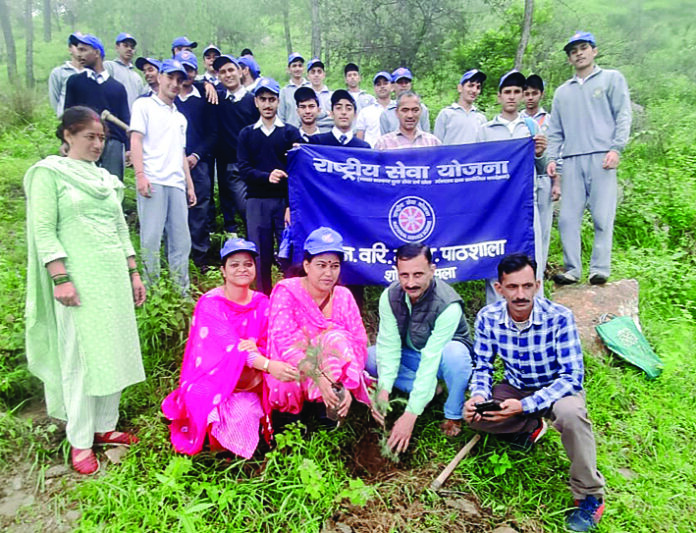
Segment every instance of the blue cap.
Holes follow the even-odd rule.
[[[379,71],[373,78],[373,84],[376,84],[377,80],[382,77],[386,79],[386,81],[391,82],[392,78],[391,74],[385,71]]]
[[[174,58],[180,62],[185,66],[189,66],[196,70],[198,69],[198,64],[197,59],[194,53],[188,50],[183,50],[175,55]]]
[[[395,82],[401,78],[405,78],[409,80],[413,80],[413,75],[409,69],[404,67],[400,67],[393,71],[391,76],[392,78],[392,82]]]
[[[228,63],[233,63],[239,69],[239,63],[237,59],[233,56],[226,54],[217,57],[213,62],[213,67],[216,71],[221,69],[220,68],[224,65]]]
[[[160,61],[150,57],[138,57],[135,62],[135,66],[140,70],[144,70],[144,66],[147,64],[153,65],[159,71],[161,65]]]
[[[138,43],[137,42],[133,35],[130,34],[125,32],[120,32],[116,38],[115,43],[118,44],[122,42],[127,40],[131,40],[136,44]]]
[[[460,80],[459,84],[462,85],[468,81],[477,81],[483,84],[487,77],[485,74],[477,69],[471,69],[463,74]]]
[[[500,90],[505,87],[511,86],[515,86],[524,87],[526,79],[522,73],[515,69],[512,69],[501,77],[499,83],[498,89]]]
[[[288,55],[288,65],[289,65],[298,60],[302,61],[304,64],[304,57],[299,53],[294,52]]]
[[[187,73],[184,67],[181,62],[176,59],[166,59],[161,62],[159,72],[165,74],[169,74],[177,72],[182,73],[186,78]]]
[[[272,78],[266,77],[261,77],[254,91],[254,96],[258,95],[261,91],[267,91],[279,96],[280,88],[278,82]]]
[[[221,51],[218,47],[211,43],[203,50],[203,56],[207,55],[208,52],[212,51],[216,51],[218,56],[219,55],[223,55]]]
[[[253,73],[254,77],[258,77],[260,73],[260,68],[253,56],[247,55],[238,58],[238,62],[240,66],[244,66],[248,67],[251,72]]]
[[[236,238],[232,239],[228,239],[224,244],[220,252],[221,259],[224,263],[225,258],[230,254],[243,251],[252,254],[254,257],[258,255],[257,247],[253,242],[245,240],[241,238]]]
[[[76,45],[79,41],[78,37],[80,38],[84,36],[81,32],[77,31],[70,34],[67,41],[69,46],[70,45]]]
[[[325,68],[325,66],[323,62],[320,58],[316,57],[310,60],[307,65],[307,71],[309,72],[312,68],[317,67],[321,67],[323,71]]]
[[[337,253],[343,256],[343,239],[341,235],[333,229],[326,227],[319,227],[310,233],[307,237],[304,243],[304,250],[312,255],[316,255],[329,252]]]
[[[566,53],[569,53],[570,49],[576,44],[580,42],[585,42],[589,43],[592,47],[596,47],[596,42],[595,38],[592,33],[589,32],[577,31],[569,40],[567,44],[563,48]]]
[[[185,36],[176,37],[172,42],[171,48],[173,49],[176,47],[186,47],[197,48],[197,42],[191,41]]]
[[[94,48],[99,51],[101,58],[104,58],[105,53],[103,45],[100,39],[95,36],[91,34],[82,34],[78,32],[71,34],[71,38],[74,41],[69,41],[74,44],[81,43]]]

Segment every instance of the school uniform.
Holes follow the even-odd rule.
[[[183,166],[187,135],[187,120],[177,109],[175,105],[167,105],[156,95],[139,98],[133,104],[133,116],[130,124],[131,130],[142,134],[144,174],[151,184],[152,195],[148,198],[137,193],[137,204],[140,227],[140,244],[145,278],[149,285],[154,283],[160,276],[160,252],[162,237],[166,232],[168,261],[171,274],[185,295],[188,291],[189,285],[188,266],[191,242],[188,226],[188,205],[186,189],[186,179]]]
[[[444,145],[450,145],[471,143],[476,142],[479,130],[487,121],[486,117],[474,107],[467,111],[458,103],[454,103],[441,110],[436,119],[434,129],[434,134],[441,140]]]
[[[239,171],[247,186],[247,201],[246,218],[248,239],[257,245],[259,252],[257,259],[258,274],[257,281],[257,289],[269,295],[272,289],[271,273],[274,254],[274,241],[280,243],[284,226],[284,218],[285,210],[288,206],[288,190],[287,179],[281,179],[279,183],[270,183],[269,177],[272,170],[276,169],[287,170],[287,153],[295,143],[302,143],[298,128],[284,123],[277,116],[271,129],[267,129],[260,118],[255,124],[244,127],[239,134],[237,151]]]
[[[114,79],[121,83],[126,90],[128,101],[129,110],[132,109],[133,102],[142,94],[144,86],[144,82],[136,70],[133,64],[126,65],[118,58],[114,59],[116,60],[104,62],[104,67]]]
[[[609,277],[611,268],[611,254],[617,195],[616,169],[602,169],[604,157],[611,150],[621,153],[628,141],[632,118],[629,90],[625,79],[617,70],[606,70],[596,66],[584,80],[576,75],[557,89],[554,95],[551,116],[548,127],[548,154],[551,161],[563,157],[563,174],[561,182],[562,199],[559,220],[559,230],[563,249],[564,263],[567,274],[577,279],[581,278],[582,272],[580,232],[585,205],[589,207],[594,223],[595,231],[593,251],[590,261],[590,275]]]
[[[377,102],[375,97],[364,90],[360,89],[361,90],[355,92],[348,90],[349,94],[352,96],[355,101],[355,111],[357,116],[361,110]]]
[[[498,115],[492,120],[486,123],[479,131],[477,138],[477,142],[515,139],[531,137],[537,133],[537,124],[532,119],[530,124],[525,118],[518,114],[515,120],[509,121]],[[542,255],[541,229],[539,221],[539,215],[535,198],[533,225],[535,247],[535,259],[537,263],[536,279],[543,281],[545,266]],[[535,157],[534,185],[535,197],[537,188],[537,180],[549,179],[543,174],[547,161],[546,153],[539,157]],[[492,286],[496,279],[487,280],[486,289],[487,305],[495,302],[502,298]],[[538,296],[543,296],[543,283],[538,293]]]
[[[48,91],[50,104],[58,117],[62,116],[64,110],[67,80],[73,75],[81,73],[84,69],[80,68],[76,68],[70,61],[66,61],[65,63],[53,69],[50,74],[48,82]]]
[[[352,148],[365,148],[370,149],[371,147],[367,142],[356,137],[352,131],[349,131],[344,133],[334,126],[330,132],[316,134],[308,138],[308,144],[351,147]]]
[[[65,109],[80,105],[90,107],[100,115],[106,109],[128,125],[131,119],[126,90],[123,85],[117,81],[105,70],[98,74],[94,70],[87,68],[82,73],[71,76],[66,83]],[[125,162],[125,150],[129,149],[129,142],[124,130],[116,126],[108,128],[108,137],[98,164],[123,181]]]
[[[238,167],[238,156],[237,151],[239,134],[243,128],[254,123],[259,120],[259,112],[255,105],[254,97],[241,85],[235,93],[223,88],[218,91],[218,130],[219,136],[216,154],[218,168],[218,182],[220,205],[223,214],[225,231],[234,233],[238,231],[234,213],[239,213],[244,222],[246,215],[246,185]]]
[[[311,87],[311,83],[307,80],[303,78],[300,83],[296,85],[291,81],[284,87],[280,91],[279,97],[278,118],[285,124],[291,125],[297,128],[300,126],[300,120],[296,110],[296,103],[294,98],[294,94],[297,88],[302,87]]]
[[[355,132],[361,131],[364,132],[364,140],[374,147],[381,134],[380,125],[380,118],[385,109],[379,102],[375,101],[375,103],[365,107],[358,113],[355,125]]]
[[[207,264],[207,256],[210,246],[210,235],[208,229],[208,211],[210,207],[211,195],[211,184],[209,175],[213,162],[213,153],[215,146],[218,132],[217,113],[217,107],[207,101],[203,84],[197,82],[192,85],[192,91],[188,94],[179,93],[174,102],[176,107],[187,120],[186,141],[186,156],[194,156],[198,160],[196,164],[190,171],[197,200],[197,204],[188,210],[188,224],[191,237],[191,257],[196,265],[200,267]]]

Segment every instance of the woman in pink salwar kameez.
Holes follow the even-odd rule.
[[[179,387],[164,399],[161,410],[171,422],[170,427],[171,440],[176,452],[193,455],[201,451],[207,437],[212,451],[228,450],[241,457],[250,458],[258,446],[260,425],[268,441],[272,432],[270,424],[270,405],[262,374],[268,373],[280,381],[297,379],[296,369],[288,364],[268,359],[266,353],[269,301],[265,295],[249,289],[256,276],[254,259],[257,254],[254,243],[239,238],[226,241],[221,252],[224,285],[205,293],[197,302],[183,359]]]
[[[369,405],[364,369],[367,355],[367,335],[356,302],[348,289],[337,284],[343,257],[342,236],[330,228],[318,228],[307,237],[305,244],[304,276],[281,280],[272,291],[269,324],[269,356],[272,360],[282,361],[299,368],[302,373],[300,382],[281,382],[271,375],[266,376],[271,407],[275,410],[296,414],[301,412],[304,401],[321,401],[341,418],[347,415],[353,397]],[[342,402],[332,385],[341,384],[346,389]],[[308,353],[317,359],[313,362],[300,363]]]

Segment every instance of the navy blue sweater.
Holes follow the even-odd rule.
[[[351,147],[352,148],[364,148],[371,149],[370,144],[365,141],[353,136],[350,141],[343,145],[341,145],[331,131],[322,133],[309,136],[307,142],[308,144]]]
[[[66,90],[65,109],[80,105],[92,108],[100,115],[105,108],[127,124],[131,123],[126,90],[123,85],[111,76],[101,84],[88,77],[86,72],[70,76],[66,84]],[[128,147],[128,140],[124,131],[116,125],[110,125],[108,136],[124,143]]]
[[[246,93],[238,102],[234,102],[230,99],[225,98],[227,89],[218,89],[218,97],[219,101],[217,113],[218,123],[218,139],[216,157],[225,164],[238,162],[237,149],[240,131],[245,127],[256,123],[260,117],[258,110],[255,105],[254,98],[250,93]]]
[[[176,107],[186,118],[188,123],[187,128],[186,155],[197,154],[201,160],[208,160],[212,156],[217,137],[218,127],[217,110],[215,106],[207,101],[204,88],[202,83],[193,82],[202,97],[189,96],[184,102],[177,96],[174,103]]]
[[[260,128],[255,128],[251,125],[243,128],[239,134],[239,139],[237,151],[240,176],[244,179],[247,185],[247,198],[288,198],[287,179],[283,179],[277,184],[269,183],[270,172],[275,169],[286,170],[287,160],[287,153],[295,143],[302,143],[303,141],[298,129],[291,125],[286,124],[282,127],[275,127],[274,131],[267,137]]]

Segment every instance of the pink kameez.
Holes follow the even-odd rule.
[[[346,287],[337,286],[333,289],[331,317],[327,319],[302,284],[302,278],[292,278],[278,282],[271,295],[271,308],[269,322],[269,357],[273,360],[281,360],[296,366],[305,356],[304,348],[310,340],[313,345],[320,344],[324,349],[321,369],[332,381],[342,383],[359,402],[370,404],[367,388],[367,375],[364,370],[367,357],[367,335],[356,303],[350,291]],[[270,404],[273,409],[296,414],[300,412],[304,401],[321,401],[321,392],[312,379],[308,377],[301,382],[282,382],[266,374]]]
[[[237,349],[240,339],[254,339],[261,354],[266,354],[269,301],[265,295],[254,291],[251,301],[243,306],[225,298],[223,287],[218,287],[204,294],[197,302],[183,359],[179,387],[162,401],[162,413],[172,421],[170,428],[172,444],[178,452],[190,455],[200,452],[208,435],[212,448],[222,447],[248,460],[253,454],[259,442],[259,423],[263,424],[265,434],[270,437],[270,412],[266,391],[255,391],[234,392],[245,366],[250,367],[253,360],[248,353]]]

